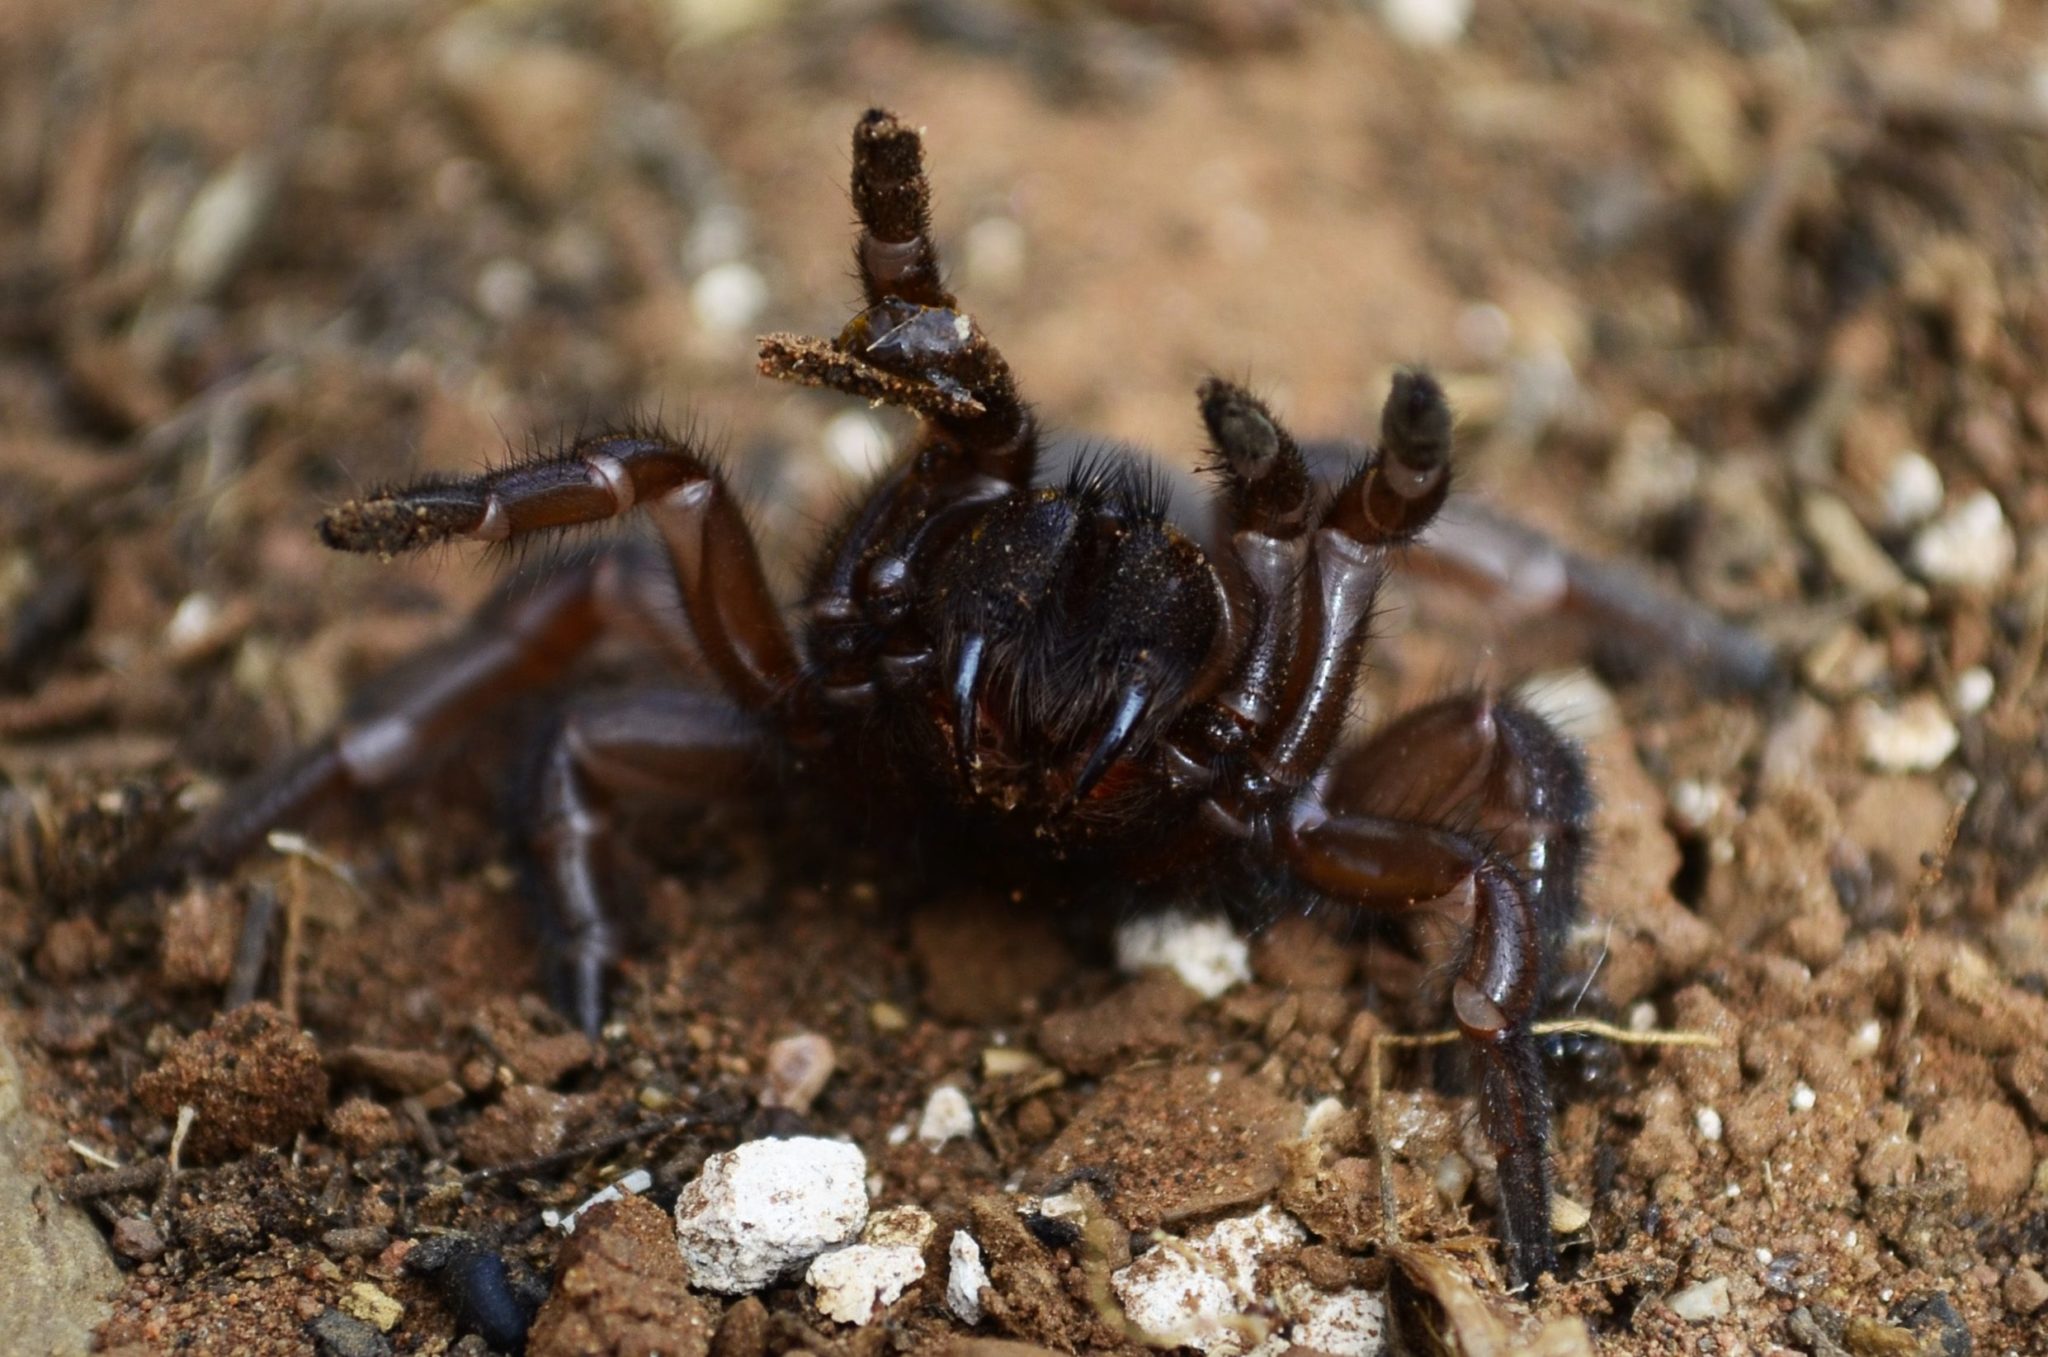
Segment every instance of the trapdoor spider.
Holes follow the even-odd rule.
[[[775,747],[799,767],[844,768],[862,789],[884,784],[947,833],[1007,840],[1100,874],[1173,888],[1220,879],[1279,885],[1386,916],[1449,908],[1470,919],[1448,1004],[1478,1063],[1480,1120],[1498,1155],[1507,1275],[1520,1285],[1553,1268],[1546,1084],[1531,1025],[1577,899],[1590,797],[1575,749],[1528,709],[1477,691],[1431,703],[1336,753],[1391,555],[1432,521],[1450,488],[1451,413],[1437,381],[1417,371],[1397,376],[1384,406],[1380,445],[1332,491],[1320,488],[1296,442],[1255,396],[1213,378],[1199,392],[1229,545],[1212,556],[1166,519],[1156,484],[1120,455],[1084,461],[1059,485],[1034,483],[1041,437],[1003,358],[940,280],[919,133],[877,110],[854,129],[852,184],[865,305],[832,341],[773,335],[761,343],[762,373],[904,407],[921,417],[917,435],[843,525],[814,570],[793,631],[766,584],[753,539],[721,474],[689,440],[644,430],[590,436],[551,456],[476,476],[389,489],[331,511],[320,528],[331,547],[388,554],[459,538],[493,543],[640,510],[660,533],[688,621],[662,634],[710,667],[723,693],[673,688],[585,698],[567,708],[537,769],[523,833],[554,921],[569,1008],[587,1028],[599,1025],[616,941],[605,893],[615,802],[630,794],[704,800],[744,783]],[[387,785],[504,696],[556,677],[633,595],[615,556],[601,556],[487,606],[463,634],[405,671],[363,716],[233,794],[187,841],[197,858],[219,864],[334,793]]]

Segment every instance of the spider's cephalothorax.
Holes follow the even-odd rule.
[[[321,525],[331,546],[388,553],[461,537],[494,542],[640,510],[661,535],[688,625],[656,606],[618,554],[562,569],[541,588],[501,594],[462,635],[408,669],[362,716],[234,795],[187,843],[194,856],[219,863],[334,792],[388,783],[502,697],[555,677],[622,608],[709,667],[723,693],[675,687],[587,697],[568,705],[535,769],[523,835],[552,916],[565,996],[581,1023],[598,1026],[615,945],[605,897],[614,803],[626,795],[705,800],[759,776],[778,743],[804,767],[839,766],[858,787],[889,786],[1010,843],[1111,864],[1117,880],[1167,883],[1223,864],[1251,868],[1337,903],[1396,917],[1446,907],[1470,927],[1447,983],[1449,1005],[1478,1062],[1481,1121],[1498,1153],[1507,1272],[1521,1283],[1554,1266],[1547,1153],[1549,1100],[1531,1025],[1576,898],[1588,798],[1577,756],[1539,717],[1480,692],[1415,709],[1347,752],[1337,752],[1390,554],[1429,524],[1448,492],[1450,415],[1439,385],[1420,372],[1397,376],[1383,412],[1380,444],[1334,488],[1319,486],[1294,440],[1258,399],[1226,381],[1205,382],[1199,396],[1220,492],[1213,554],[1172,526],[1141,464],[1117,454],[1086,460],[1055,484],[1038,483],[1039,436],[1005,361],[940,282],[918,133],[878,110],[856,127],[852,171],[865,306],[833,341],[774,335],[762,341],[762,372],[903,407],[920,416],[918,434],[852,514],[814,570],[794,632],[766,585],[753,541],[719,472],[690,441],[647,430],[590,436],[556,455],[478,476],[388,490],[335,509]]]

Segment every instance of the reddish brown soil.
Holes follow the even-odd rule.
[[[14,0],[0,16],[0,762],[9,783],[0,972],[56,1179],[91,1170],[64,1138],[140,1170],[88,1196],[129,1271],[101,1341],[114,1351],[299,1352],[378,1328],[397,1352],[447,1351],[456,1318],[405,1255],[443,1230],[472,1232],[568,1296],[542,1329],[572,1350],[672,1324],[686,1350],[882,1352],[950,1341],[939,1262],[876,1326],[833,1326],[795,1283],[743,1301],[634,1293],[673,1285],[626,1208],[570,1257],[539,1217],[642,1165],[665,1203],[711,1151],[795,1126],[860,1143],[888,1204],[915,1203],[980,1238],[994,1281],[982,1338],[1136,1351],[1098,1301],[1125,1240],[1030,1231],[1003,1190],[1094,1171],[1119,1224],[1174,1229],[1277,1199],[1317,1236],[1279,1269],[1326,1290],[1387,1280],[1365,1055],[1377,1033],[1442,1025],[1410,1004],[1418,968],[1339,922],[1275,927],[1254,940],[1254,981],[1210,1002],[1164,978],[1118,976],[1099,920],[1009,891],[1005,867],[936,892],[767,806],[671,826],[611,1028],[593,1045],[550,1012],[492,800],[514,742],[492,729],[435,778],[307,828],[322,862],[274,853],[192,891],[122,892],[117,881],[184,812],[330,723],[366,676],[451,627],[499,574],[459,553],[381,563],[325,554],[309,524],[365,482],[472,467],[522,440],[650,412],[721,438],[785,584],[849,489],[847,404],[754,379],[752,333],[835,330],[849,308],[846,130],[872,101],[926,126],[953,279],[1050,422],[1191,460],[1199,376],[1247,373],[1302,432],[1364,431],[1394,363],[1429,361],[1458,400],[1466,493],[1702,599],[1780,643],[1797,680],[1764,699],[1706,693],[1625,638],[1499,616],[1441,588],[1402,588],[1373,656],[1367,715],[1477,681],[1577,698],[1590,665],[1614,701],[1581,725],[1602,801],[1579,956],[1590,1008],[1622,1023],[1713,1034],[1718,1047],[1612,1048],[1563,1099],[1556,1148],[1560,1188],[1591,1215],[1534,1312],[1584,1319],[1604,1353],[1931,1351],[1966,1328],[1980,1353],[2048,1351],[2048,430],[2048,11],[2042,5],[1485,0],[1457,46],[1411,53],[1352,5],[738,5],[732,33],[691,31],[698,4],[276,6],[216,0],[92,7]],[[1403,1236],[1490,1289],[1494,1211],[1468,1097],[1421,1056],[1396,1055],[1381,1109]],[[248,909],[288,914],[294,950],[256,984],[290,1019],[217,1018]],[[769,1044],[801,1031],[829,1039],[837,1068],[807,1110],[763,1107]],[[967,1091],[981,1131],[937,1148],[898,1135],[942,1082]],[[1964,529],[1953,568],[1919,525],[1983,493],[1999,512]],[[201,1109],[170,1190],[159,1190],[177,1107]],[[1308,1145],[1295,1115],[1325,1097],[1346,1110]],[[762,284],[757,314],[719,299]]]

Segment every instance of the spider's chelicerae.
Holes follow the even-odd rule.
[[[407,669],[362,716],[229,798],[187,845],[217,864],[334,793],[388,784],[502,697],[557,676],[622,606],[709,667],[723,692],[677,687],[582,698],[567,707],[535,772],[522,836],[553,918],[566,1002],[586,1028],[599,1025],[615,942],[605,887],[616,799],[647,795],[702,800],[740,786],[765,767],[838,768],[919,808],[923,832],[1015,844],[1087,871],[1172,892],[1238,882],[1248,893],[1284,889],[1387,916],[1443,909],[1470,922],[1448,985],[1449,1006],[1477,1061],[1480,1120],[1498,1155],[1507,1274],[1518,1285],[1552,1269],[1548,1095],[1531,1024],[1576,901],[1590,797],[1576,751],[1532,711],[1477,691],[1428,704],[1338,753],[1379,590],[1394,552],[1430,523],[1448,493],[1451,416],[1439,385],[1422,372],[1397,376],[1384,407],[1380,446],[1332,490],[1319,485],[1296,442],[1256,397],[1219,379],[1200,388],[1222,521],[1213,555],[1168,521],[1153,482],[1124,457],[1085,462],[1059,485],[1034,481],[1041,439],[1004,359],[943,284],[930,232],[920,135],[880,110],[854,130],[852,190],[861,225],[856,260],[867,303],[832,341],[773,335],[761,345],[762,373],[896,405],[919,415],[919,432],[830,541],[792,623],[766,585],[754,542],[722,475],[690,441],[646,430],[585,437],[559,454],[480,475],[383,491],[330,512],[321,531],[333,547],[386,554],[459,538],[493,543],[640,510],[659,531],[688,627],[641,602],[617,554],[563,569],[538,588],[503,593],[453,642]]]

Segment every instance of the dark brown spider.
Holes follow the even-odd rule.
[[[586,1028],[599,1025],[616,940],[605,897],[614,800],[631,794],[702,800],[744,785],[776,747],[798,764],[840,770],[861,796],[883,785],[939,837],[1020,842],[1101,878],[1235,894],[1286,889],[1388,916],[1451,908],[1471,921],[1448,986],[1448,1002],[1478,1064],[1480,1120],[1498,1155],[1507,1274],[1519,1286],[1554,1268],[1547,1148],[1551,1105],[1531,1026],[1577,897],[1590,795],[1574,748],[1529,710],[1480,692],[1444,699],[1399,718],[1354,750],[1336,752],[1390,558],[1434,517],[1448,493],[1451,417],[1440,386],[1421,372],[1399,375],[1385,404],[1380,447],[1332,491],[1320,488],[1295,441],[1255,396],[1217,379],[1199,392],[1229,545],[1211,556],[1166,520],[1157,488],[1129,457],[1086,459],[1059,485],[1034,484],[1041,439],[1004,360],[940,280],[918,133],[876,110],[855,128],[852,177],[866,305],[831,342],[776,334],[761,343],[761,372],[915,410],[919,433],[846,522],[812,574],[794,634],[765,582],[754,542],[721,475],[689,441],[646,430],[587,437],[557,455],[477,476],[390,489],[331,511],[320,530],[332,547],[391,554],[460,537],[494,543],[641,510],[659,531],[689,627],[641,604],[617,553],[558,572],[537,590],[501,593],[457,640],[419,660],[361,717],[234,794],[187,842],[195,856],[217,864],[334,793],[383,785],[417,765],[501,698],[558,676],[618,607],[636,608],[678,650],[702,657],[724,693],[675,688],[584,698],[567,709],[536,773],[525,834],[555,926],[569,1007]]]

